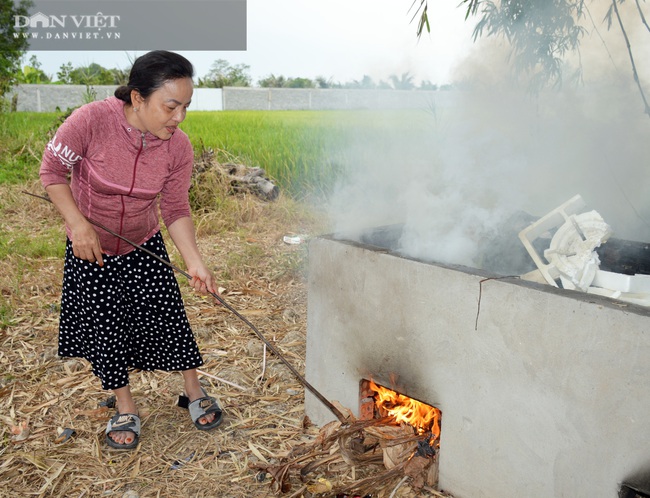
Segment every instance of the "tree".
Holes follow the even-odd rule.
[[[265,88],[280,88],[284,86],[287,80],[283,75],[277,76],[276,77],[273,73],[265,78],[258,81],[258,86]]]
[[[58,83],[63,84],[73,84],[90,86],[95,85],[123,85],[127,83],[129,75],[130,69],[118,69],[120,68],[107,69],[96,63],[85,66],[74,68],[71,62],[61,65],[57,74]]]
[[[585,24],[592,22],[585,0],[462,0],[461,5],[466,5],[466,19],[472,16],[480,16],[473,33],[474,40],[482,36],[502,36],[510,42],[516,69],[531,75],[534,89],[539,89],[548,85],[560,85],[563,77],[562,69],[565,56],[571,52],[579,52],[581,39],[587,31]],[[650,107],[637,71],[636,62],[625,24],[619,12],[619,6],[626,0],[603,0],[610,3],[605,20],[609,29],[616,24],[625,40],[634,79],[644,104],[644,110],[650,117]],[[428,14],[428,0],[415,0],[412,6],[415,10],[413,20],[419,17],[416,36],[420,37],[425,28],[430,33]],[[634,0],[637,9],[640,23],[650,32],[650,27],[645,18],[639,0]]]
[[[0,58],[0,97],[7,93],[17,81],[18,73],[20,73],[20,65],[24,54],[28,47],[28,38],[23,36],[26,32],[26,28],[15,29],[14,24],[14,16],[19,15],[28,16],[28,9],[32,6],[32,2],[28,0],[21,0],[17,3],[12,0],[0,0],[0,54],[3,54]]]
[[[203,79],[199,78],[199,86],[222,88],[227,86],[246,87],[250,86],[251,82],[251,78],[248,73],[250,66],[243,64],[230,65],[229,61],[222,59],[218,59],[213,63],[209,72]]]
[[[434,91],[438,89],[438,85],[437,85],[433,83],[429,80],[422,80],[420,85],[419,88],[421,90]]]
[[[377,86],[371,77],[367,75],[364,75],[361,80],[353,80],[352,82],[345,84],[346,88],[365,89],[375,89]]]
[[[110,70],[113,76],[114,84],[119,85],[127,85],[129,79],[130,71],[132,64],[128,69],[114,68]]]
[[[390,75],[389,78],[391,81],[394,89],[399,90],[410,90],[414,89],[415,85],[413,82],[414,78],[409,72],[405,72],[400,76],[394,75]]]
[[[51,78],[41,70],[41,64],[35,55],[30,56],[29,65],[24,65],[21,72],[17,73],[16,78],[17,83],[35,84],[44,83],[50,83]]]
[[[323,76],[317,76],[315,79],[315,83],[317,88],[322,88],[320,89],[328,88],[332,88],[336,86],[338,86],[333,82],[332,78],[327,79]]]
[[[115,70],[109,70],[96,63],[91,63],[90,65],[78,67],[69,72],[69,83],[73,84],[90,86],[91,85],[113,85],[118,83],[116,80]]]
[[[265,88],[316,88],[315,82],[307,78],[286,78],[282,75],[278,76],[272,74],[267,77],[258,81],[259,86]]]
[[[57,79],[60,83],[65,84],[72,84],[72,78],[71,74],[74,69],[71,62],[67,62],[66,64],[62,64],[59,69],[57,73]]]
[[[314,82],[311,79],[298,77],[299,78],[289,78],[285,86],[287,88],[314,88],[315,86]]]

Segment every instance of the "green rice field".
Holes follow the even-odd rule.
[[[432,120],[432,116],[422,111],[232,111],[213,112],[195,111],[189,113],[180,127],[187,132],[197,153],[205,148],[212,149],[220,162],[239,162],[249,166],[259,166],[286,192],[298,197],[308,194],[326,194],[337,176],[360,160],[358,155],[351,152],[367,146],[377,153],[377,148],[385,147],[399,137],[414,136]],[[36,179],[43,149],[50,135],[61,121],[61,113],[11,113],[0,115],[0,183],[19,183]]]

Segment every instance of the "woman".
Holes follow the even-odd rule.
[[[130,449],[138,446],[141,420],[129,386],[128,369],[182,371],[185,392],[178,405],[188,408],[196,427],[202,430],[212,429],[221,422],[222,413],[215,399],[207,395],[200,385],[196,370],[203,362],[186,316],[179,288],[172,269],[149,255],[87,221],[92,220],[167,260],[168,256],[160,231],[159,212],[192,277],[191,286],[199,292],[215,292],[214,276],[203,261],[197,247],[188,196],[193,163],[193,150],[187,135],[177,127],[184,119],[193,94],[193,66],[183,56],[166,51],[153,51],[138,58],[131,69],[128,85],[117,88],[114,97],[82,106],[69,116],[46,147],[40,170],[41,180],[52,202],[64,218],[67,236],[59,331],[59,355],[63,357],[84,357],[92,364],[93,373],[100,378],[103,389],[112,390],[116,398],[117,414],[109,421],[106,431],[106,443],[115,448]]]

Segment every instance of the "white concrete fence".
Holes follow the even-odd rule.
[[[242,87],[227,87],[222,89],[214,88],[195,88],[192,103],[189,110],[195,111],[248,110],[308,110],[361,109],[429,109],[449,100],[449,91],[392,90],[260,88]],[[8,96],[9,99],[16,98],[16,110],[30,112],[52,112],[76,107],[92,99],[100,100],[112,95],[117,87],[101,85],[90,87],[81,85],[33,84],[18,85]]]
[[[32,84],[18,85],[8,97],[10,101],[17,94],[17,111],[36,112],[54,112],[58,110],[64,111],[70,108],[75,108],[91,100],[101,100],[113,95],[117,85],[100,85],[89,87],[82,85]],[[222,90],[211,88],[195,88],[192,103],[190,110],[218,111],[223,110],[222,103]]]

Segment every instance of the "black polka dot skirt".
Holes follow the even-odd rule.
[[[128,373],[130,369],[179,371],[200,367],[203,362],[186,315],[179,286],[173,270],[140,249],[118,256],[103,256],[104,267],[75,257],[72,250],[72,243],[68,238],[65,258],[60,317],[58,354],[63,357],[83,357],[91,363],[94,374],[101,379],[102,389],[115,389],[129,385]],[[162,235],[158,232],[141,246],[169,262]]]

